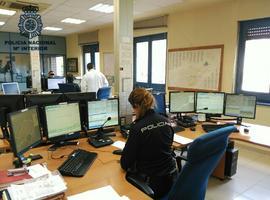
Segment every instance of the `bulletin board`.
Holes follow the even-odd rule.
[[[221,87],[222,68],[223,62],[224,45],[214,45],[212,46],[206,46],[186,48],[170,49],[168,51],[168,74],[167,78],[168,82],[168,90],[184,90],[207,91],[220,91]]]

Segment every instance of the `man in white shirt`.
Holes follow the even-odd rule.
[[[97,92],[99,88],[105,87],[109,86],[108,82],[105,76],[105,75],[100,72],[99,72],[94,69],[94,65],[92,63],[88,63],[87,66],[88,72],[82,77],[81,84],[81,91],[84,92]]]

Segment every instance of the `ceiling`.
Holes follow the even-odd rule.
[[[69,34],[81,32],[85,32],[89,30],[94,30],[99,27],[104,26],[108,24],[112,24],[113,20],[113,13],[109,14],[92,11],[90,11],[87,9],[99,3],[113,4],[113,0],[39,0],[20,0],[25,2],[41,4],[45,5],[45,9],[40,9],[39,15],[40,13],[44,27],[50,26],[51,27],[58,27],[63,28],[63,30],[55,32],[44,30],[43,29],[42,34],[49,35],[55,35],[64,36]],[[211,4],[225,1],[229,0],[134,0],[134,19],[137,20],[142,19],[146,19],[151,17],[164,15],[178,10],[191,9],[195,7],[205,6]],[[19,32],[18,25],[20,16],[23,12],[19,10],[15,15],[11,16],[0,15],[0,21],[4,21],[6,23],[2,26],[0,26],[0,31],[15,32]],[[73,18],[86,20],[86,22],[78,25],[62,23],[61,20],[68,18]],[[8,2],[18,2],[18,0],[2,0]],[[0,0],[0,9],[2,4]]]

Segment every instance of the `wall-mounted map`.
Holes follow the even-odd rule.
[[[221,87],[221,77],[224,45],[216,45],[214,46],[208,46],[187,48],[169,49],[168,58],[168,76],[167,76],[169,91],[174,89],[179,90],[193,90],[216,91],[220,91]]]

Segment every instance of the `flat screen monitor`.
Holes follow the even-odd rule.
[[[62,78],[48,78],[47,80],[47,84],[48,90],[55,90],[59,89],[59,85],[57,84],[61,83],[65,83],[65,79],[64,77]]]
[[[153,95],[155,99],[156,105],[154,109],[156,112],[165,116],[166,116],[166,106],[165,93],[153,93]]]
[[[104,127],[113,126],[119,125],[119,100],[117,99],[106,99],[108,100],[92,101],[88,102],[88,129],[95,129],[100,128],[109,117],[112,119],[108,121],[107,121]]]
[[[25,95],[25,99],[26,107],[37,105],[39,109],[39,114],[41,125],[41,126],[44,130],[45,125],[44,112],[44,106],[58,104],[65,101],[65,96],[62,94],[28,94],[30,95]]]
[[[9,117],[10,128],[11,132],[11,137],[10,137],[14,155],[20,158],[24,155],[23,154],[31,148],[36,146],[37,145],[41,142],[41,136],[39,120],[37,107],[35,105],[34,107],[30,107],[19,111],[10,113],[8,117]]]
[[[20,94],[20,90],[17,82],[11,82],[9,83],[2,83],[2,86],[3,94]]]
[[[225,106],[224,115],[228,116],[244,118],[248,118],[253,119],[255,118],[256,110],[256,96],[250,95],[229,94],[228,94],[226,94],[225,101]]]
[[[195,92],[187,92],[173,91],[169,93],[169,112],[172,113],[184,113],[195,112]]]
[[[69,93],[64,93],[65,98],[67,102],[79,102],[80,109],[80,113],[81,119],[82,129],[86,128],[88,127],[87,122],[88,119],[87,118],[88,113],[87,112],[87,103],[88,101],[92,101],[96,100],[96,93],[94,92],[73,92]]]
[[[224,110],[224,99],[225,93],[219,92],[197,92],[196,95],[196,111],[197,113],[214,114],[223,114]]]
[[[46,130],[46,135],[49,140],[53,142],[61,142],[71,138],[69,136],[80,131],[81,131],[81,125],[79,109],[79,104],[77,103],[64,103],[56,105],[46,106],[45,107]]]

